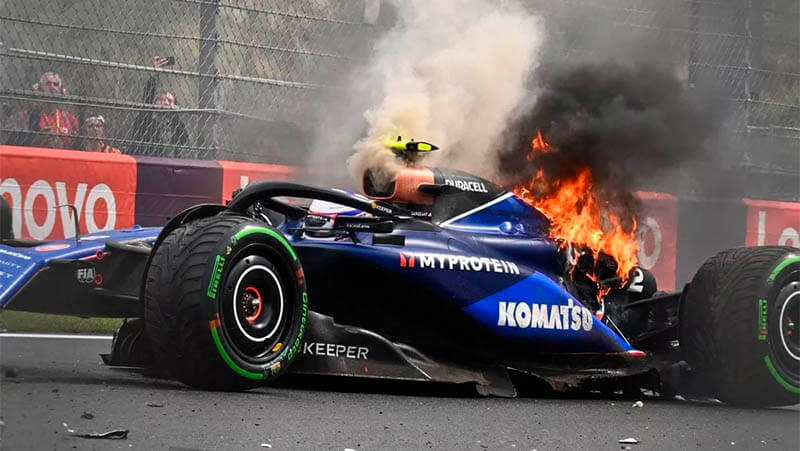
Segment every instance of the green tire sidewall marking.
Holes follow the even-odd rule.
[[[769,281],[773,282],[784,268],[794,263],[800,263],[800,256],[793,255],[789,255],[789,256],[776,266],[770,274],[769,277]]]
[[[794,394],[800,394],[800,387],[793,386],[788,382],[778,373],[773,364],[769,356],[765,354],[764,360],[768,369],[770,373],[777,382],[785,389],[790,392]]]
[[[246,378],[251,379],[260,380],[264,378],[263,374],[251,372],[244,369],[237,365],[231,358],[225,349],[219,337],[216,326],[210,330],[214,341],[214,342],[219,353],[230,368],[234,370],[238,374]]]
[[[764,356],[764,361],[770,373],[777,382],[786,390],[794,394],[800,394],[800,388],[791,384],[780,375],[772,362],[768,354]],[[790,255],[785,258],[773,269],[768,278],[768,284],[773,284],[782,271],[791,264],[800,263],[800,256],[794,255]]]
[[[213,327],[211,331],[212,338],[219,353],[228,366],[241,376],[249,379],[260,380],[264,380],[264,374],[249,371],[242,368],[232,360],[221,341],[217,327]],[[233,235],[233,239],[238,240],[253,234],[264,234],[273,237],[284,246],[294,261],[298,259],[294,250],[283,235],[275,231],[268,228],[255,226],[248,226]],[[302,312],[303,323],[299,331],[299,335],[293,347],[297,346],[303,335],[307,308],[307,294],[304,290],[303,295],[303,314]],[[215,270],[219,262],[220,256],[217,256],[217,261],[215,261]],[[213,273],[209,288],[215,279]],[[276,360],[283,361],[283,355]],[[224,257],[222,260],[224,266]]]
[[[280,242],[287,250],[293,259],[293,260],[297,260],[297,256],[294,250],[283,235],[271,229],[255,226],[248,226],[234,235],[234,239],[238,240],[246,236],[253,234],[265,234],[274,238]]]

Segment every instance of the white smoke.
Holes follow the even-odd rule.
[[[373,84],[379,91],[379,103],[364,114],[368,124],[367,134],[354,145],[355,153],[347,160],[350,173],[359,180],[366,168],[377,167],[390,171],[401,164],[385,146],[387,140],[399,136],[432,142],[442,149],[425,160],[425,165],[443,165],[468,171],[492,178],[497,174],[497,142],[515,112],[531,102],[532,94],[526,88],[526,82],[536,68],[539,50],[544,39],[544,25],[542,19],[513,2],[492,0],[394,0],[398,19],[395,26],[377,43],[368,73],[353,81]]]

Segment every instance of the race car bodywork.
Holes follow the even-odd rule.
[[[364,191],[371,197],[285,182],[255,182],[246,188],[227,206],[202,205],[180,213],[164,227],[108,231],[55,242],[34,243],[6,240],[0,249],[0,304],[3,308],[84,316],[143,317],[148,338],[135,346],[153,346],[154,362],[130,359],[132,345],[120,330],[107,363],[166,366],[166,373],[198,388],[248,388],[288,372],[476,384],[481,393],[508,396],[516,394],[508,370],[532,374],[558,387],[638,375],[666,392],[666,374],[685,373],[686,363],[679,345],[679,306],[687,293],[655,294],[655,286],[628,292],[629,285],[615,288],[601,304],[578,287],[556,243],[548,237],[548,219],[516,196],[485,180],[455,171],[415,168],[381,188],[367,175]],[[318,214],[285,198],[321,200],[364,213],[338,216],[333,224],[320,225]],[[203,341],[205,355],[191,360],[193,345],[186,340]],[[779,375],[794,390],[792,369]],[[185,318],[169,324],[169,317]]]

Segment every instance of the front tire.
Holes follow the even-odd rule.
[[[155,251],[147,276],[144,293],[146,327],[156,361],[164,372],[195,388],[219,390],[242,390],[269,383],[285,371],[298,353],[305,328],[307,313],[307,297],[302,267],[292,247],[278,230],[248,218],[228,215],[221,215],[184,224],[172,231]]]
[[[797,326],[800,314],[800,249],[788,247],[754,247],[732,249],[720,253],[708,260],[695,275],[685,294],[681,305],[679,342],[683,353],[704,392],[727,403],[763,407],[800,403],[800,331]]]

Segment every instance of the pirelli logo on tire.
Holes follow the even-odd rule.
[[[768,308],[768,303],[767,299],[759,299],[758,308],[758,340],[762,341],[766,341],[768,332],[767,328]]]
[[[216,299],[218,288],[221,281],[223,269],[225,261],[225,257],[217,255],[215,261],[211,277],[207,291],[207,297],[211,299]]]

